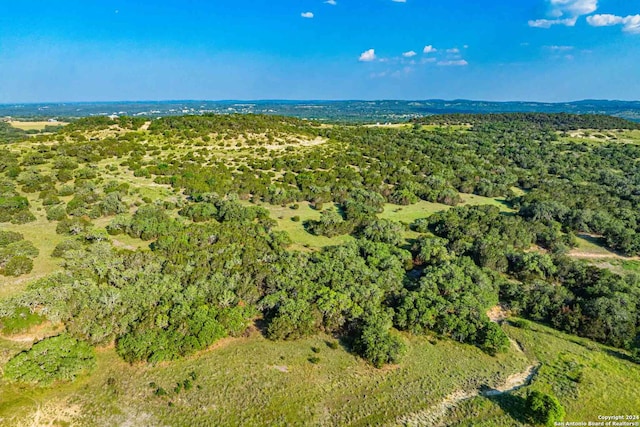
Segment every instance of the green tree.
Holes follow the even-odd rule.
[[[37,343],[30,349],[17,354],[8,361],[4,369],[4,374],[6,378],[12,381],[46,385],[58,380],[65,381],[73,381],[80,373],[92,370],[96,363],[95,352],[93,348],[84,342],[76,340],[67,334],[63,334],[58,336],[45,339]]]
[[[550,426],[554,426],[556,422],[561,422],[565,415],[565,410],[556,397],[554,396],[537,391],[532,391],[527,395],[526,404],[526,408],[528,417],[531,422],[538,425]]]

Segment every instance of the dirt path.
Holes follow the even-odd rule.
[[[640,260],[640,257],[627,257],[613,252],[609,253],[593,253],[577,251],[570,251],[568,255],[575,258],[588,259],[610,259],[633,260]]]
[[[528,367],[525,371],[509,376],[505,382],[501,384],[496,388],[480,392],[480,395],[485,396],[494,396],[510,392],[529,385],[540,367],[540,364],[536,364]]]
[[[408,415],[402,416],[396,421],[395,425],[412,426],[428,426],[437,427],[446,425],[445,417],[448,411],[464,401],[479,396],[484,396],[489,397],[511,392],[523,387],[528,386],[539,369],[540,364],[536,364],[528,367],[523,371],[510,376],[502,383],[494,388],[486,390],[468,390],[470,391],[459,390],[447,396],[439,403],[428,409]]]

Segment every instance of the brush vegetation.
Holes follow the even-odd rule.
[[[563,383],[560,370],[548,371],[545,360],[556,361],[541,336],[555,330],[557,348],[577,339],[589,349],[581,357],[602,357],[604,369],[637,373],[640,317],[640,277],[633,270],[633,257],[640,254],[640,146],[634,136],[637,124],[603,116],[514,115],[433,117],[400,127],[341,126],[276,116],[206,115],[155,119],[94,117],[76,120],[52,133],[32,135],[12,131],[0,153],[0,273],[6,276],[0,287],[0,317],[3,376],[0,391],[9,398],[0,407],[2,421],[23,422],[35,399],[41,412],[57,399],[62,407],[50,409],[58,422],[194,425],[216,419],[218,424],[394,424],[434,405],[453,392],[493,386],[538,361],[544,364],[516,402],[476,397],[452,409],[464,423],[464,408],[513,423],[546,423],[580,414],[594,417],[560,389],[545,389],[544,384]],[[587,233],[627,264],[623,275],[570,256]],[[497,309],[522,318],[518,328],[498,324],[489,314]],[[600,379],[589,385],[604,391],[608,381]],[[531,330],[529,320],[554,328]],[[621,407],[635,402],[619,395]],[[631,378],[622,389],[638,386]]]

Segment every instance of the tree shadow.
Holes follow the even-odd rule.
[[[605,353],[613,357],[626,361],[634,363],[638,363],[631,355],[627,354],[622,351],[614,349],[604,349]]]
[[[526,399],[522,397],[508,393],[489,396],[483,396],[499,406],[502,410],[516,421],[523,424],[527,425],[529,422],[526,415]]]
[[[577,232],[576,237],[580,238],[588,242],[601,247],[606,247],[606,240],[602,237],[595,236],[585,233],[578,233]]]
[[[262,318],[258,318],[253,321],[254,330],[257,330],[261,335],[265,337],[267,336],[268,320],[264,318],[260,317]],[[250,334],[251,334],[252,330],[251,326],[245,333]]]

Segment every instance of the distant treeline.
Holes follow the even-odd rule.
[[[26,134],[23,130],[15,128],[8,123],[0,121],[0,143],[8,143],[16,141],[23,138]]]
[[[586,114],[582,115],[563,113],[502,113],[498,114],[450,114],[429,116],[413,120],[414,124],[454,125],[467,124],[474,126],[492,124],[502,124],[515,123],[561,131],[584,129],[610,130],[615,129],[640,129],[640,123],[634,122],[617,117],[593,114]]]

